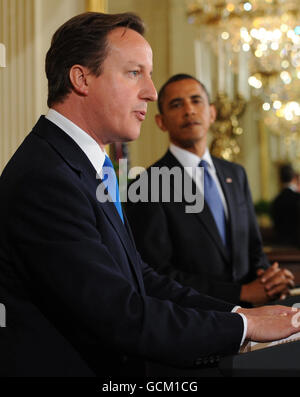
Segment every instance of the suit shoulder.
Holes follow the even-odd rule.
[[[231,168],[244,168],[241,164],[230,161],[220,158],[213,156],[211,156],[214,163],[219,165]]]
[[[156,168],[169,167],[168,161],[166,161],[166,157],[167,153],[165,155],[155,162],[149,166],[141,172],[135,177],[133,179],[130,183],[130,184],[132,183],[138,179],[143,175],[148,174],[148,175],[151,174],[152,169]]]
[[[148,171],[153,168],[157,167],[158,168],[164,167],[168,167],[168,168],[173,166],[176,165],[177,161],[175,157],[168,151],[163,155],[163,156],[154,163],[147,168],[147,172]]]
[[[231,170],[240,173],[246,173],[245,169],[241,164],[235,163],[230,161],[215,157],[212,156],[213,161],[215,165],[227,170]]]

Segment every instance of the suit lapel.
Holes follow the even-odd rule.
[[[208,235],[209,233],[211,237],[214,241],[216,245],[221,252],[227,261],[229,259],[228,257],[228,253],[226,252],[226,248],[224,245],[217,227],[212,214],[206,202],[205,201],[203,210],[201,214],[196,214],[198,218],[198,219],[203,225],[206,228]]]
[[[124,213],[124,225],[119,215],[115,206],[112,202],[107,201],[103,203],[99,203],[100,208],[101,207],[107,218],[118,235],[123,246],[128,256],[131,269],[136,281],[139,286],[143,285],[142,276],[140,272],[138,272],[134,264],[137,262],[137,257],[136,252],[133,241],[128,231],[128,227],[126,223],[128,222]]]
[[[96,191],[99,183],[102,183],[101,179],[96,179],[96,171],[85,154],[77,144],[70,137],[54,124],[43,117],[41,117],[33,131],[35,133],[47,141],[54,149],[69,165],[73,169],[79,174],[81,179],[86,186],[92,197],[94,200],[96,197]],[[98,202],[98,206],[102,209],[105,215],[115,231],[117,233],[124,248],[127,253],[132,271],[140,287],[142,285],[141,276],[136,270],[134,264],[137,262],[137,258],[133,243],[121,219],[113,202],[106,201],[108,202],[102,203]]]
[[[206,202],[204,200],[204,208],[200,213],[190,214],[190,216],[196,216],[198,221],[201,223],[214,242],[217,248],[219,249],[226,260],[229,261],[229,257],[218,230],[212,214]],[[162,160],[166,165],[170,168],[177,166],[181,167],[185,173],[185,177],[190,178],[190,177],[186,172],[181,164],[169,150]],[[192,181],[193,189],[199,192],[194,181]],[[183,205],[190,205],[185,200],[184,195],[183,196]],[[172,182],[173,189],[175,188]]]

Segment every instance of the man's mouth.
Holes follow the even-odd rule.
[[[138,119],[138,120],[143,121],[145,120],[146,115],[146,111],[142,110],[138,110],[134,111],[135,114]]]
[[[185,122],[183,125],[182,123],[182,128],[184,128],[191,127],[196,125],[200,125],[201,123],[197,121],[189,121]]]

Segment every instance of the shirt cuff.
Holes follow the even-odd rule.
[[[245,315],[241,313],[236,313],[238,314],[242,317],[244,325],[244,329],[242,339],[240,345],[241,346],[243,345],[247,334],[247,325],[248,327],[247,319]],[[232,310],[231,312],[235,313],[237,310],[238,309],[242,307],[240,306],[235,306]]]

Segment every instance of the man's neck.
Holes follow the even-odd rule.
[[[170,141],[171,143],[180,148],[184,150],[186,150],[196,155],[201,158],[202,158],[205,152],[207,147],[206,142],[197,142],[190,146],[185,146],[177,142]]]
[[[98,144],[100,146],[101,150],[105,150],[105,145],[93,131],[89,126],[87,122],[85,117],[83,117],[81,113],[80,108],[78,108],[78,112],[76,106],[76,101],[73,105],[71,102],[65,102],[61,104],[60,103],[53,105],[52,108],[59,113],[75,124],[94,139]]]
[[[284,189],[288,188],[294,191],[297,191],[297,185],[292,182],[288,182],[290,183],[286,183],[282,185]]]

